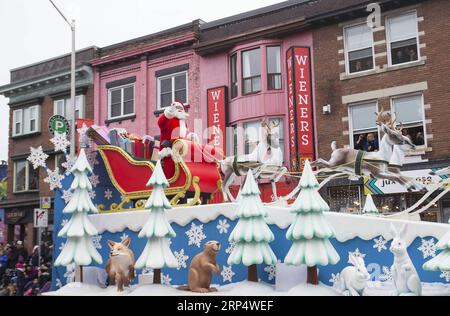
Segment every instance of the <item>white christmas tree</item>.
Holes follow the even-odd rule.
[[[170,248],[170,238],[176,237],[176,234],[170,225],[165,215],[166,210],[172,209],[171,205],[166,196],[164,190],[169,184],[165,176],[161,164],[159,160],[147,185],[152,187],[152,192],[144,208],[150,211],[150,215],[148,220],[142,229],[139,234],[139,238],[148,238],[147,243],[141,255],[138,259],[135,266],[138,269],[149,268],[154,270],[154,283],[161,284],[161,269],[166,267],[173,268],[178,268],[178,262]]]
[[[228,265],[232,265],[243,264],[248,267],[248,280],[256,282],[258,281],[256,265],[264,263],[267,265],[277,264],[277,258],[268,244],[274,240],[274,236],[265,220],[267,214],[260,197],[260,191],[251,170],[249,170],[245,183],[240,193],[240,198],[238,201],[237,215],[239,220],[229,238],[230,243],[235,243],[235,247],[228,259]]]
[[[362,212],[365,215],[371,215],[376,216],[380,214],[374,202],[371,194],[368,194],[366,198],[365,204],[363,209]]]
[[[332,245],[329,239],[334,237],[334,230],[325,218],[324,213],[330,210],[328,204],[324,201],[319,192],[319,184],[313,172],[309,161],[306,161],[300,182],[301,191],[296,201],[291,207],[291,212],[295,214],[295,218],[292,224],[287,231],[286,238],[294,242],[284,261],[288,265],[300,266],[301,265],[307,265],[308,269],[308,283],[313,284],[318,284],[317,266],[335,265],[341,259]]]
[[[70,189],[74,191],[73,196],[62,212],[66,214],[72,214],[72,217],[59,233],[57,237],[67,238],[65,245],[55,262],[55,266],[67,266],[74,263],[80,266],[89,266],[93,261],[98,264],[102,264],[102,258],[93,244],[93,237],[99,234],[88,218],[90,212],[95,213],[99,212],[92,202],[89,194],[93,189],[88,177],[92,172],[91,166],[89,164],[84,150],[82,149],[74,166],[72,167],[71,173],[75,176]]]
[[[426,270],[431,271],[435,271],[450,272],[450,231],[436,244],[437,249],[441,250],[441,253],[434,258],[424,264],[423,267]],[[450,225],[450,220],[449,223]]]

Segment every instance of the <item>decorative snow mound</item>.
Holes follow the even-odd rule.
[[[47,296],[199,296],[199,294],[190,292],[177,290],[175,287],[160,285],[151,285],[133,286],[127,289],[123,292],[117,292],[117,288],[112,286],[105,289],[100,288],[96,286],[77,283],[70,283],[59,290],[55,292],[44,293]],[[332,288],[322,285],[317,286],[306,284],[301,284],[293,288],[287,292],[276,292],[274,286],[263,283],[257,283],[244,281],[216,288],[220,291],[215,293],[202,294],[201,296],[248,296],[250,292],[252,296],[259,296],[263,297],[268,296],[339,296],[342,295]],[[390,282],[370,282],[365,294],[367,296],[393,296],[395,290],[394,285]],[[423,283],[423,296],[450,296],[450,285],[438,283]]]

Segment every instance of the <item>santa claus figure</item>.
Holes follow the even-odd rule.
[[[189,133],[186,120],[189,116],[186,108],[183,103],[179,101],[175,101],[170,106],[166,108],[163,115],[159,118],[158,123],[161,132],[160,147],[160,157],[163,161],[163,167],[166,177],[170,178],[174,175],[175,167],[172,157],[172,145],[175,140],[180,139],[187,139],[191,140],[195,139],[195,135],[193,133]]]

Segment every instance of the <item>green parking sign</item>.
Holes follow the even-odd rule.
[[[52,116],[49,120],[49,124],[48,125],[50,133],[55,134],[55,133],[64,134],[68,135],[70,131],[70,126],[68,120],[64,117],[60,115],[54,115],[56,116]]]

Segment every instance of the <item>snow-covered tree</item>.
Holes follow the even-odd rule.
[[[366,198],[365,204],[363,209],[362,212],[365,215],[371,215],[375,216],[380,214],[374,202],[371,194],[368,194]]]
[[[152,193],[145,205],[145,209],[150,211],[150,215],[148,220],[142,229],[139,234],[139,238],[148,238],[147,243],[141,255],[138,259],[135,267],[138,269],[149,268],[154,269],[154,284],[161,284],[161,269],[166,267],[173,268],[178,268],[178,262],[170,248],[170,238],[176,237],[176,234],[170,225],[165,215],[166,210],[172,209],[171,205],[166,196],[164,190],[169,184],[165,176],[161,164],[159,160],[147,185],[152,187]]]
[[[68,223],[59,232],[58,237],[67,238],[65,245],[55,262],[55,266],[67,266],[74,263],[79,266],[89,266],[93,261],[98,264],[102,264],[102,258],[95,247],[93,241],[93,237],[99,234],[89,219],[88,215],[90,212],[95,213],[99,213],[91,199],[89,194],[93,189],[87,174],[92,174],[92,169],[88,161],[84,150],[81,150],[77,160],[70,172],[75,176],[70,189],[74,191],[73,196],[62,212],[66,214],[73,214]]]
[[[267,265],[277,264],[277,258],[268,244],[274,240],[274,236],[265,220],[267,214],[260,197],[260,191],[251,170],[249,170],[245,183],[240,193],[240,198],[238,201],[237,215],[239,220],[229,238],[230,243],[235,243],[234,249],[228,259],[228,265],[232,265],[243,264],[248,267],[248,280],[258,282],[257,269],[256,265],[264,263]]]
[[[442,239],[436,244],[437,249],[441,250],[441,253],[423,265],[423,269],[430,271],[435,271],[450,272],[450,231],[444,235]],[[449,223],[450,225],[450,220]]]
[[[332,245],[329,239],[334,237],[334,230],[325,218],[324,213],[330,210],[328,204],[324,201],[319,192],[319,184],[313,172],[309,161],[306,161],[300,182],[301,191],[296,201],[291,207],[291,212],[295,214],[294,221],[287,231],[286,238],[294,242],[284,261],[288,265],[300,266],[301,265],[307,265],[308,269],[308,283],[313,284],[318,284],[317,266],[335,265],[341,259]]]

